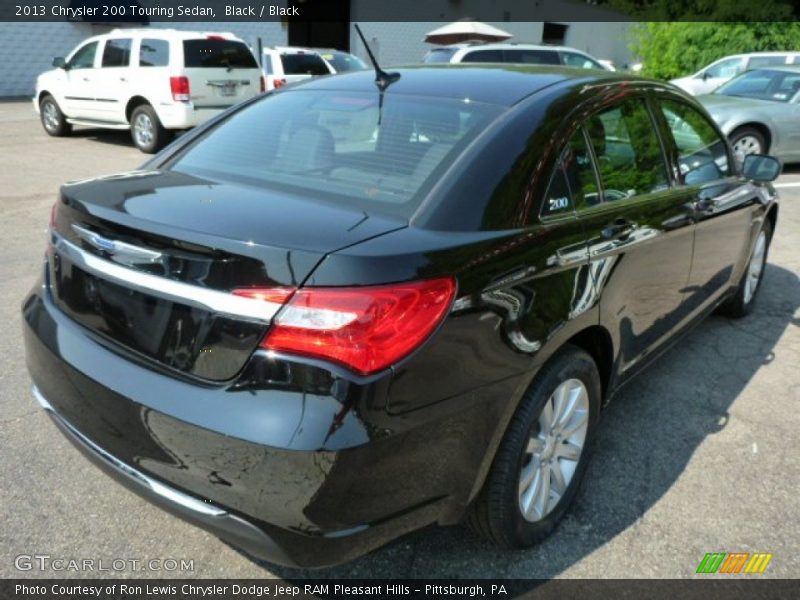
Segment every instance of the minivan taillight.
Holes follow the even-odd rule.
[[[273,85],[274,89],[278,89],[286,84],[286,79],[274,78],[273,81]]]
[[[260,346],[267,350],[322,359],[340,364],[362,375],[368,375],[382,370],[399,361],[421,345],[442,321],[450,307],[456,290],[453,278],[443,278],[379,286],[336,288],[302,288],[296,291],[276,316]],[[236,290],[236,294],[249,295],[247,290]],[[267,297],[274,298],[274,292],[270,289]]]
[[[173,100],[179,102],[190,102],[190,85],[188,77],[184,76],[178,76],[176,77],[170,77],[170,84]]]
[[[265,76],[262,75],[260,78],[260,92],[262,93],[266,91],[266,80]]]

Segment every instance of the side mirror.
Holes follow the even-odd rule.
[[[702,80],[705,81],[709,78],[709,74],[708,71],[704,71],[701,76]]]
[[[56,68],[67,69],[67,64],[64,57],[57,57],[53,58],[52,62],[52,66]]]
[[[746,179],[758,182],[770,182],[775,180],[781,173],[782,169],[782,165],[780,161],[774,157],[766,155],[755,154],[745,155],[742,165],[742,173]]]

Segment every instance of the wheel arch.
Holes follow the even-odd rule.
[[[130,122],[133,112],[138,106],[145,105],[153,106],[151,102],[144,97],[140,95],[135,95],[130,98],[127,103],[125,109],[125,117],[128,122]]]
[[[592,325],[580,331],[567,340],[565,344],[576,346],[588,353],[593,358],[601,378],[603,404],[608,400],[611,390],[612,372],[614,361],[614,348],[612,338],[607,329],[600,325]]]
[[[773,236],[776,228],[778,213],[779,208],[777,203],[774,203],[766,214],[766,218],[770,223]]]
[[[737,131],[746,128],[751,128],[756,130],[764,136],[766,147],[764,151],[769,152],[774,140],[774,135],[771,127],[764,122],[760,121],[748,121],[746,122],[740,123],[735,126],[728,135],[728,138],[731,139]]]

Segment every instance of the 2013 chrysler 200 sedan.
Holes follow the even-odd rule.
[[[774,158],[750,155],[740,169],[723,135],[697,103],[672,86],[609,73],[512,66],[406,68],[377,83],[369,71],[322,79],[247,101],[177,141],[140,170],[64,185],[53,210],[41,278],[23,306],[27,360],[37,398],[68,438],[113,477],[153,502],[259,557],[283,564],[322,566],[349,560],[421,526],[469,521],[490,540],[508,547],[526,547],[551,532],[579,490],[601,409],[612,393],[709,312],[721,307],[734,317],[748,314],[758,291],[778,210],[771,182],[780,166]]]

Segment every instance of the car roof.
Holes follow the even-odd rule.
[[[512,49],[535,50],[564,51],[577,52],[575,53],[586,54],[585,52],[572,47],[556,45],[543,45],[527,43],[505,42],[500,43],[490,43],[465,46],[471,50],[496,49]]]
[[[94,36],[99,38],[104,37],[115,37],[117,36],[174,39],[187,40],[191,39],[204,38],[211,36],[217,36],[234,41],[243,41],[231,32],[179,30],[173,29],[148,27],[146,28],[116,28],[107,33]]]
[[[577,81],[588,84],[606,81],[650,81],[645,79],[608,71],[527,65],[462,63],[458,64],[438,64],[412,65],[395,68],[383,67],[387,72],[400,72],[401,78],[391,85],[387,93],[447,98],[511,106],[526,97],[547,87],[561,83]],[[374,70],[366,70],[346,73],[334,77],[313,79],[286,89],[287,94],[293,90],[308,90],[353,91],[376,92]]]

